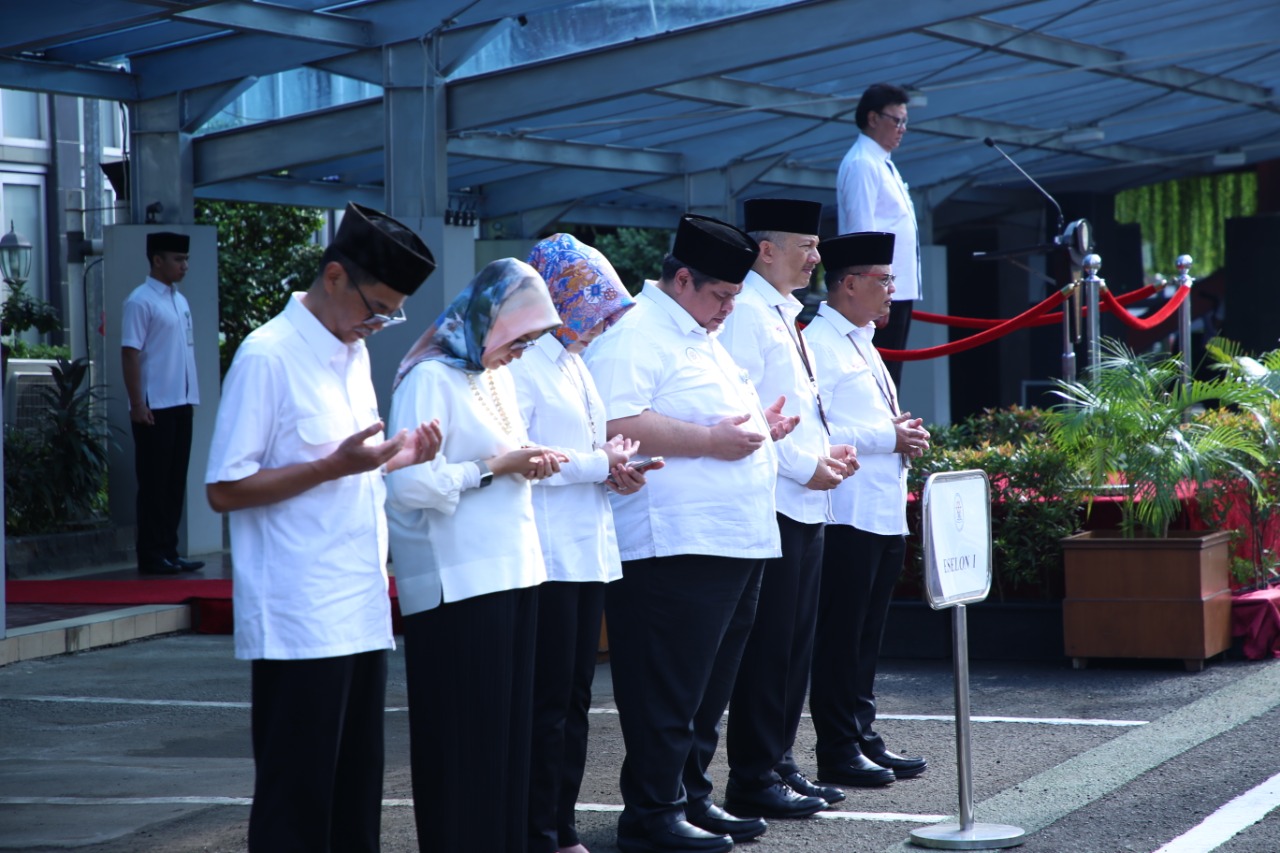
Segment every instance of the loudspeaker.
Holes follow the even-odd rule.
[[[1241,345],[1246,352],[1256,354],[1280,348],[1280,272],[1277,268],[1276,246],[1280,246],[1280,213],[1260,216],[1228,219],[1225,224],[1225,253],[1226,257],[1225,312],[1222,332],[1223,336]]]

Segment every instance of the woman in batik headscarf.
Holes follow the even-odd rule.
[[[417,833],[420,851],[521,850],[525,847],[534,645],[538,586],[547,577],[531,505],[531,482],[556,474],[567,457],[546,447],[530,446],[506,366],[560,321],[541,276],[524,262],[504,258],[485,267],[413,346],[398,369],[388,425],[421,421],[421,411],[439,418],[443,441],[436,458],[403,477],[400,470],[386,476],[390,544],[403,626],[409,701],[411,771]]]
[[[606,583],[621,577],[621,563],[606,488],[629,494],[644,485],[644,476],[625,467],[638,447],[620,436],[606,441],[606,415],[602,401],[579,353],[635,304],[610,263],[600,252],[569,235],[557,234],[536,244],[528,260],[546,281],[563,324],[536,341],[522,360],[511,368],[521,409],[531,440],[552,446],[569,458],[557,475],[540,481],[533,490],[535,514],[549,581],[539,591],[529,812],[529,853],[588,853],[577,835],[574,809],[585,766],[591,686],[595,669]]]

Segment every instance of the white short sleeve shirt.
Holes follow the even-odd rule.
[[[148,277],[145,282],[134,289],[123,305],[121,346],[139,350],[143,390],[148,407],[152,409],[163,409],[199,403],[193,324],[189,304],[177,288]]]
[[[769,428],[750,376],[734,362],[722,345],[655,284],[647,281],[635,307],[583,353],[611,419],[625,418],[648,411],[708,427],[729,416],[750,415],[743,427],[768,435]],[[675,457],[666,459],[666,467],[649,475],[647,486],[631,496],[610,495],[622,560],[679,555],[700,554],[755,559],[781,556],[774,497],[778,461],[772,441],[766,441],[761,448],[743,459],[730,462],[709,457]]]
[[[719,339],[737,363],[748,372],[763,404],[770,405],[781,396],[785,396],[784,414],[801,416],[794,432],[775,445],[779,460],[779,474],[776,492],[777,512],[799,522],[809,524],[828,521],[830,509],[830,492],[807,489],[805,485],[815,474],[819,456],[830,455],[830,443],[818,409],[816,384],[811,382],[799,349],[801,338],[794,321],[804,306],[792,296],[781,294],[760,275],[753,271],[748,273],[733,310],[724,324]]]
[[[331,657],[394,648],[386,568],[387,536],[382,475],[377,470],[330,481],[275,504],[229,512],[233,568],[236,657],[246,659],[296,659]],[[241,344],[224,381],[205,483],[238,481],[261,470],[321,459],[331,454],[344,439],[380,420],[364,342],[347,345],[331,334],[305,306],[303,293],[294,293],[283,312],[250,334]],[[367,440],[372,444],[384,440],[381,433]]]
[[[877,356],[873,354],[874,323],[858,328],[824,302],[803,334],[818,365],[820,388],[832,432],[832,441],[856,446],[860,469],[831,492],[834,523],[850,525],[867,532],[885,535],[906,534],[907,470],[899,453],[893,452],[897,442],[892,409],[885,392],[897,393],[886,370],[876,371]]]

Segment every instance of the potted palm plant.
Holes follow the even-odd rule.
[[[1063,611],[1065,652],[1078,668],[1098,657],[1182,659],[1189,670],[1202,670],[1205,659],[1230,647],[1229,531],[1171,531],[1171,525],[1182,511],[1183,502],[1198,485],[1227,470],[1251,484],[1257,483],[1252,470],[1264,459],[1258,436],[1222,423],[1191,422],[1190,413],[1211,404],[1253,413],[1264,408],[1267,396],[1261,387],[1225,376],[1184,382],[1180,362],[1165,355],[1137,355],[1117,341],[1102,341],[1103,356],[1082,382],[1059,381],[1056,393],[1065,401],[1056,406],[1047,428],[1051,441],[1074,459],[1092,495],[1112,494],[1119,505],[1119,530],[1082,532],[1063,540],[1065,595]]]

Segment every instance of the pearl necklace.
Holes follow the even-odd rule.
[[[485,375],[493,405],[482,395],[475,378],[475,374],[467,373],[468,382],[475,398],[490,417],[501,426],[504,432],[511,436],[515,435],[509,418],[503,406],[493,378],[492,371],[486,370]]]
[[[596,426],[585,377],[579,364],[572,354],[566,353],[566,360],[573,364],[572,372],[566,367],[562,360],[557,360],[557,366],[562,374],[582,397],[589,428],[589,438],[593,451],[599,448],[596,438]]]

